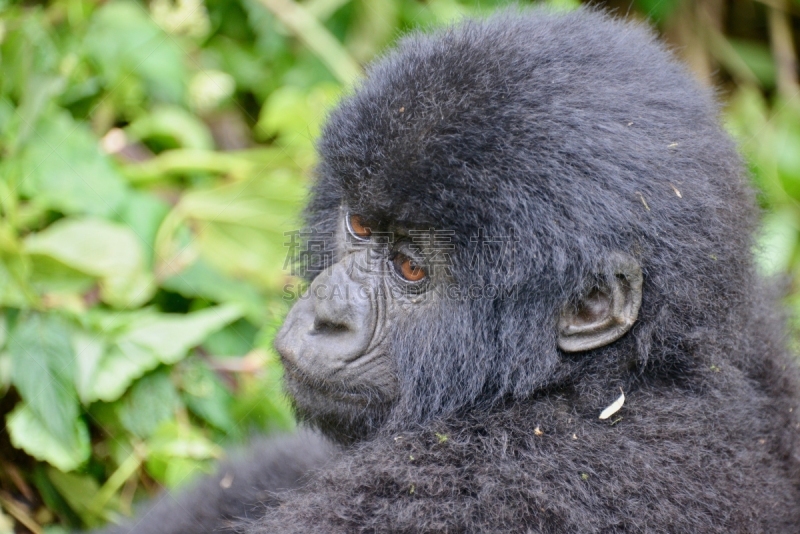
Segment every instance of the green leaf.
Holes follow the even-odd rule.
[[[73,473],[65,473],[52,468],[47,470],[47,477],[72,510],[76,513],[87,526],[99,526],[103,521],[106,510],[96,509],[93,505],[100,488],[96,480],[89,475],[81,475]],[[119,500],[113,497],[106,505],[107,510],[117,510],[119,506]]]
[[[43,117],[30,141],[23,151],[22,168],[26,170],[20,185],[23,194],[39,205],[69,214],[88,214],[106,216],[114,212],[125,192],[125,184],[113,168],[105,154],[100,151],[97,141],[84,125],[75,123],[66,111],[57,114]]]
[[[35,313],[20,318],[10,337],[8,349],[12,359],[12,380],[24,401],[43,423],[49,433],[63,446],[68,448],[76,445],[75,440],[74,424],[79,414],[76,392],[73,383],[76,368],[74,355],[70,342],[70,332],[64,323],[55,316]]]
[[[580,8],[581,4],[580,0],[547,0],[547,5],[556,10],[563,11],[572,11]]]
[[[239,307],[231,305],[223,305],[183,315],[173,314],[164,314],[155,316],[144,317],[132,325],[130,329],[118,339],[118,344],[132,345],[155,353],[161,362],[167,364],[174,364],[181,360],[190,349],[198,345],[213,332],[241,317],[242,313]]]
[[[788,193],[796,200],[800,199],[800,149],[800,117],[794,117],[789,113],[783,113],[780,118],[773,142],[775,153],[779,180],[784,189]]]
[[[136,307],[150,299],[155,289],[153,275],[144,267],[145,260],[140,240],[129,227],[98,219],[62,219],[41,232],[28,236],[25,240],[25,249],[28,253],[49,256],[72,268],[100,279],[101,299],[114,307]]]
[[[214,148],[214,142],[208,127],[198,118],[187,111],[176,106],[161,106],[133,122],[126,130],[132,139],[138,140],[167,138],[170,142],[170,148],[179,148],[210,150]]]
[[[269,137],[277,135],[282,145],[302,148],[311,148],[321,129],[322,121],[326,115],[326,111],[335,102],[341,91],[338,86],[331,84],[319,84],[308,91],[297,87],[287,86],[276,89],[270,96],[262,108],[256,130],[263,137]]]
[[[668,19],[681,3],[681,0],[636,0],[636,4],[639,10],[652,20],[658,23],[664,22],[667,18]]]
[[[261,323],[265,320],[264,307],[264,299],[251,285],[229,276],[224,276],[217,270],[213,268],[203,259],[199,259],[183,271],[164,280],[161,284],[163,288],[176,292],[188,298],[199,297],[213,302],[237,304],[242,307],[246,315],[255,323]]]
[[[35,255],[30,257],[30,277],[29,282],[32,288],[40,294],[46,294],[51,293],[81,295],[91,289],[97,283],[95,278],[71,267],[51,257],[42,255]]]
[[[48,464],[40,463],[33,468],[31,480],[35,487],[45,506],[62,520],[64,524],[74,527],[81,525],[81,520],[70,507],[66,501],[60,494],[47,475]]]
[[[118,220],[130,227],[139,240],[141,249],[145,257],[145,263],[148,267],[152,267],[155,241],[159,226],[163,221],[170,209],[170,205],[154,195],[138,191],[130,191],[126,196],[123,204],[118,211]]]
[[[180,374],[183,387],[183,398],[190,410],[200,418],[228,434],[235,431],[235,423],[230,413],[232,397],[216,375],[209,369],[203,365],[197,363],[189,366]]]
[[[174,417],[175,411],[181,404],[178,394],[167,373],[163,371],[157,371],[140,378],[116,404],[119,419],[124,428],[138,437],[145,438],[152,434],[161,423]]]
[[[156,432],[147,442],[149,454],[146,465],[147,471],[158,480],[170,487],[175,487],[185,483],[195,476],[207,471],[210,466],[209,461],[222,456],[222,449],[209,440],[197,429],[172,421],[162,424]]]
[[[200,344],[208,335],[242,316],[241,310],[234,306],[219,306],[184,315],[155,313],[123,315],[130,322],[114,335],[109,348],[99,360],[88,362],[85,367],[81,367],[81,383],[87,384],[88,391],[82,394],[83,401],[102,400],[109,402],[118,399],[133,381],[160,364],[174,364],[184,358],[192,348]]]
[[[216,458],[222,455],[222,449],[209,440],[197,429],[181,425],[174,421],[161,426],[146,444],[151,455],[160,455],[177,458],[192,458],[199,459]]]
[[[248,180],[210,189],[188,192],[175,209],[187,220],[200,223],[196,242],[203,258],[210,265],[220,272],[259,283],[261,287],[278,291],[285,281],[287,272],[283,271],[288,253],[286,230],[287,226],[297,222],[305,191],[302,181],[293,173],[276,171],[269,176],[258,180]]]
[[[734,39],[727,39],[742,60],[758,79],[762,87],[769,89],[775,87],[776,77],[776,67],[770,50],[768,46],[760,42]]]
[[[90,388],[86,395],[86,401],[102,400],[109,402],[118,399],[135,379],[158,366],[159,362],[158,358],[152,351],[144,350],[134,345],[124,343],[121,345],[112,345],[91,371]]]
[[[0,55],[3,59],[3,80],[0,86],[3,91],[19,103],[18,113],[14,121],[19,126],[10,128],[12,144],[15,148],[26,142],[38,118],[47,107],[47,103],[52,97],[63,89],[63,82],[50,74],[55,71],[60,55],[53,41],[53,32],[47,31],[48,24],[43,20],[46,16],[43,9],[26,10],[26,16],[17,18],[10,23],[4,23],[4,35],[0,47]],[[13,20],[3,14],[2,18],[4,22]]]
[[[89,457],[91,451],[88,430],[84,422],[79,419],[74,420],[70,431],[72,435],[69,441],[70,445],[65,445],[64,441],[54,436],[43,422],[27,404],[21,402],[7,417],[6,421],[12,445],[23,450],[35,458],[45,461],[63,471],[69,471],[75,469],[84,463]]]
[[[94,393],[96,386],[95,382],[97,369],[103,357],[107,350],[107,344],[101,335],[91,335],[82,331],[78,331],[72,337],[73,350],[76,355],[76,363],[77,371],[75,381],[76,387],[79,397],[84,405],[88,405],[97,398]]]
[[[13,275],[5,261],[0,261],[0,306],[18,308],[25,308],[30,303],[17,279]]]
[[[203,344],[203,348],[212,355],[217,356],[242,356],[253,350],[258,329],[250,322],[244,319],[241,319],[228,325],[224,328],[210,335]]]
[[[99,64],[110,85],[120,83],[132,72],[144,81],[150,94],[157,100],[176,103],[183,101],[186,82],[186,70],[183,63],[181,51],[175,43],[152,21],[144,7],[130,2],[119,1],[109,3],[98,9],[94,16],[84,41],[88,55]]]
[[[244,435],[256,432],[266,434],[280,430],[288,430],[294,427],[295,421],[291,406],[282,392],[282,379],[283,369],[276,356],[267,360],[262,376],[255,380],[243,380],[237,393],[232,411],[232,416],[237,422],[237,428]]]

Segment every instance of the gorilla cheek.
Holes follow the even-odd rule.
[[[308,378],[315,382],[334,378],[369,350],[377,325],[379,303],[366,286],[351,279],[343,265],[336,264],[319,275],[290,311],[275,340],[275,348],[281,356],[289,374]]]

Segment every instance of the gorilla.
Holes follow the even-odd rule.
[[[298,260],[310,285],[291,310],[274,342],[285,367],[285,388],[306,428],[296,435],[261,442],[185,493],[166,495],[118,532],[155,533],[581,532],[800,533],[799,377],[770,287],[758,278],[753,258],[757,210],[743,164],[719,123],[718,105],[647,29],[590,9],[564,13],[535,9],[505,12],[425,34],[412,34],[370,68],[365,80],[331,113],[318,144],[320,159],[307,213],[307,245]]]

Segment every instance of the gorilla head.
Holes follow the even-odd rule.
[[[530,397],[553,386],[588,376],[607,393],[637,373],[669,381],[684,379],[690,369],[707,367],[695,348],[709,355],[731,347],[750,313],[746,297],[753,284],[751,257],[752,197],[733,147],[719,127],[713,101],[645,30],[584,11],[574,15],[500,16],[426,36],[414,35],[370,69],[366,80],[332,113],[319,143],[321,159],[308,213],[309,231],[329,244],[323,262],[307,262],[310,289],[291,311],[275,343],[286,365],[288,388],[300,413],[340,440],[361,439],[383,425],[396,426]]]

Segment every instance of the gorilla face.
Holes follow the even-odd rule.
[[[315,277],[307,291],[292,308],[274,342],[284,364],[286,385],[299,416],[311,422],[336,439],[348,443],[370,436],[384,421],[402,393],[393,343],[398,325],[437,319],[436,308],[444,299],[473,298],[482,292],[464,291],[450,274],[451,258],[438,252],[432,239],[418,239],[427,232],[390,221],[369,221],[343,207],[338,210],[334,263]],[[642,274],[638,263],[625,253],[610,254],[592,286],[576,299],[564,305],[554,322],[559,348],[565,352],[587,351],[613,342],[628,331],[636,319],[641,301]]]
[[[408,320],[434,305],[437,277],[427,263],[431,253],[410,237],[411,229],[399,225],[366,220],[342,207],[337,224],[335,255],[338,261],[320,273],[289,313],[274,343],[285,367],[287,389],[301,418],[309,420],[339,440],[348,441],[366,436],[382,422],[399,395],[399,383],[389,335],[401,319]]]

